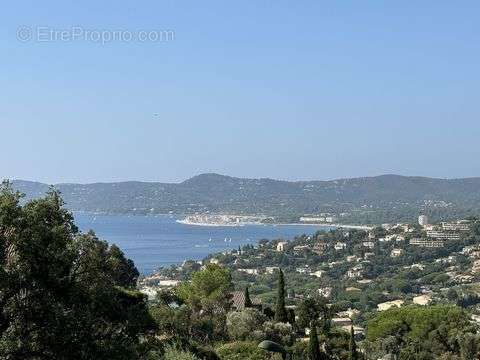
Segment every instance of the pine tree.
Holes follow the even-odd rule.
[[[349,360],[358,360],[360,359],[359,354],[357,350],[356,344],[354,336],[354,330],[352,325],[351,327],[350,335],[349,354]]]
[[[322,359],[318,337],[317,330],[315,322],[312,321],[310,325],[310,332],[308,350],[308,359],[311,360],[320,360]]]
[[[275,321],[280,322],[286,323],[288,320],[288,318],[285,306],[285,284],[283,271],[280,268],[279,272],[278,285],[278,291],[275,316]]]
[[[248,285],[245,289],[244,296],[245,300],[244,301],[244,306],[245,308],[249,308],[253,306],[251,299],[250,298]]]

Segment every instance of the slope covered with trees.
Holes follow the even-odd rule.
[[[303,214],[314,214],[322,212],[328,212],[336,214],[347,213],[343,220],[366,223],[411,220],[420,211],[428,213],[434,218],[465,216],[478,210],[480,205],[480,178],[458,179],[439,179],[390,175],[362,178],[344,179],[329,181],[306,181],[292,182],[267,179],[245,179],[212,174],[202,174],[178,184],[135,182],[81,184],[58,184],[54,186],[61,192],[69,209],[117,213],[182,213],[205,212],[272,215],[284,219],[294,219]],[[45,193],[49,189],[46,184],[23,181],[14,181],[14,187],[26,194],[28,198],[35,198]]]

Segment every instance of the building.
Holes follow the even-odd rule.
[[[402,255],[403,255],[404,251],[403,249],[392,249],[390,256],[393,257],[398,257]]]
[[[293,249],[295,253],[300,253],[309,249],[309,245],[297,245],[296,247],[295,245]]]
[[[362,243],[364,247],[366,247],[370,249],[373,249],[375,246],[374,242],[370,241],[365,241]]]
[[[363,272],[363,267],[360,265],[358,265],[348,270],[347,275],[348,278],[357,278],[362,276]]]
[[[341,327],[346,326],[350,326],[352,325],[352,321],[350,317],[335,317],[331,319],[331,321],[332,325]]]
[[[327,248],[328,244],[322,241],[320,241],[314,244],[312,251],[318,255],[324,254],[323,253]]]
[[[428,217],[425,215],[421,215],[418,217],[418,221],[419,225],[423,226],[428,225]]]
[[[428,237],[436,239],[445,240],[460,240],[461,238],[460,234],[456,232],[446,231],[428,230],[426,231],[427,237]]]
[[[346,249],[347,245],[346,243],[342,242],[338,242],[334,245],[334,249],[337,250],[342,250]]]
[[[231,295],[232,303],[231,308],[236,311],[241,311],[245,309],[245,293],[242,291],[235,291],[231,293]]]
[[[404,303],[404,301],[399,299],[397,300],[395,300],[377,304],[377,310],[380,311],[384,311],[396,306],[397,307],[401,307]]]
[[[259,274],[259,270],[255,268],[239,268],[241,269],[237,269],[237,271],[245,273],[251,275],[257,275]]]
[[[415,304],[424,306],[429,304],[432,300],[430,295],[424,294],[426,295],[423,295],[415,296],[412,301]]]
[[[265,268],[265,272],[268,274],[272,274],[276,271],[280,269],[279,268],[278,266],[268,266]]]
[[[469,231],[470,229],[470,222],[466,220],[460,220],[455,223],[443,222],[441,224],[443,230],[452,231]]]
[[[280,252],[281,252],[285,251],[286,247],[288,243],[289,242],[283,241],[281,241],[277,243],[276,250]]]
[[[319,288],[317,291],[319,295],[327,298],[331,296],[332,290],[332,288],[330,287],[322,287],[324,288]]]
[[[314,272],[310,272],[309,276],[310,274],[310,276],[314,276],[318,278],[319,278],[323,277],[321,276],[326,272],[322,270],[318,270]]]
[[[436,240],[419,238],[411,238],[409,244],[411,245],[428,248],[437,248],[444,247],[444,242],[440,240]]]

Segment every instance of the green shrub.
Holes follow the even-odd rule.
[[[163,355],[163,360],[198,360],[198,358],[193,354],[187,351],[185,351],[176,346],[172,345],[168,345],[165,350],[164,357]]]
[[[216,350],[217,353],[222,360],[265,360],[270,359],[268,353],[258,347],[258,344],[255,342],[234,342],[221,345]]]

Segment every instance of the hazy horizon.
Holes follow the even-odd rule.
[[[216,175],[234,178],[254,180],[261,179],[266,179],[278,181],[297,182],[322,181],[334,181],[347,179],[368,178],[372,178],[384,176],[399,176],[413,178],[428,178],[440,180],[472,179],[480,178],[480,176],[464,177],[435,177],[414,175],[396,174],[389,173],[366,176],[358,176],[339,178],[322,178],[300,179],[285,179],[269,177],[265,177],[257,178],[241,176],[234,176],[227,174],[207,172],[202,172],[178,181],[141,180],[131,179],[108,181],[77,182],[68,181],[64,182],[46,182],[33,179],[15,178],[0,178],[1,180],[18,181],[25,181],[48,184],[49,185],[57,185],[78,184],[83,185],[96,184],[123,183],[130,182],[153,183],[166,183],[177,184],[190,179],[203,175]]]

